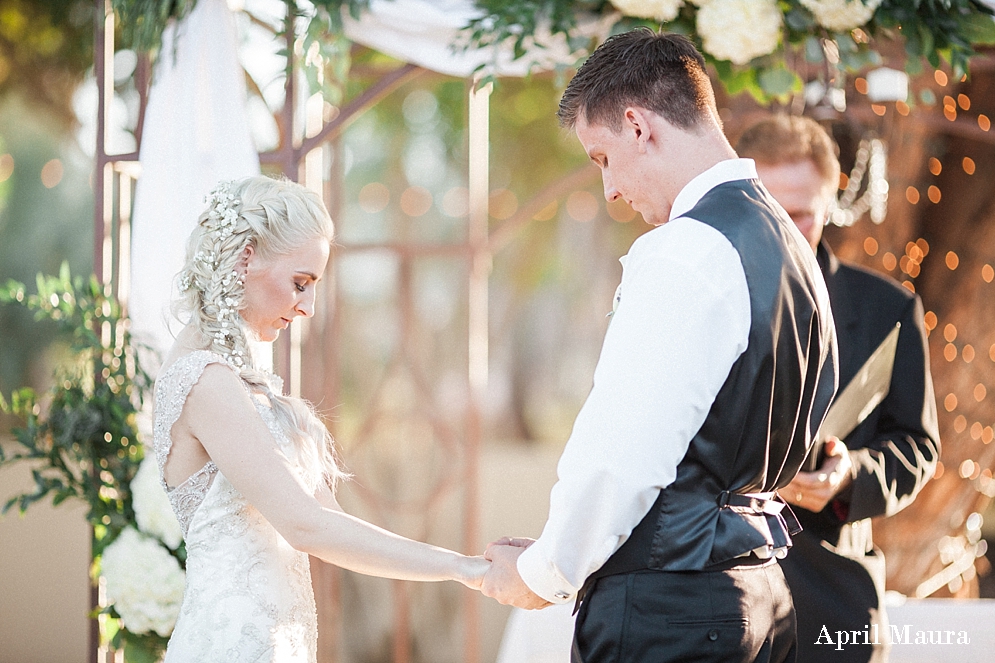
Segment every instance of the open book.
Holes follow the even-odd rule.
[[[901,323],[899,322],[874,351],[853,378],[834,400],[819,431],[816,442],[812,447],[802,467],[802,471],[815,471],[822,464],[821,451],[824,443],[830,436],[843,440],[877,407],[889,392],[896,350]]]

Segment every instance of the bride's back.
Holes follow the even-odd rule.
[[[316,622],[307,555],[294,549],[280,531],[287,527],[278,514],[308,506],[302,497],[326,496],[339,474],[326,428],[305,402],[282,395],[278,379],[253,369],[246,333],[270,342],[296,317],[313,314],[314,288],[327,263],[332,224],[318,196],[296,184],[260,177],[217,187],[188,244],[186,262],[177,279],[180,293],[173,310],[185,324],[165,359],[155,389],[153,442],[163,484],[183,531],[187,552],[187,586],[181,611],[167,654],[167,661],[267,660],[312,663],[315,657]],[[282,489],[268,489],[269,478]],[[297,487],[288,491],[287,478]]]

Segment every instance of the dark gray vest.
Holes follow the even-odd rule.
[[[739,180],[719,185],[707,193],[687,215],[720,231],[739,253],[749,290],[751,322],[747,348],[735,363],[677,469],[676,480],[666,488],[623,546],[591,578],[643,569],[690,571],[721,564],[759,547],[791,545],[789,531],[782,514],[765,512],[739,495],[771,492],[787,484],[799,469],[830,404],[836,385],[836,365],[828,300],[820,307],[815,298],[816,282],[822,279],[811,248],[790,238],[791,222],[756,180]]]

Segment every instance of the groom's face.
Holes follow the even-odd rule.
[[[651,225],[660,225],[668,221],[670,208],[660,195],[659,184],[653,182],[645,163],[647,159],[645,141],[640,140],[642,128],[638,125],[641,117],[634,123],[627,115],[618,131],[601,124],[588,124],[585,116],[581,114],[575,125],[575,133],[589,157],[601,170],[605,197],[608,202],[623,199]]]

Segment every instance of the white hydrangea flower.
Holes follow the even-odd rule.
[[[801,0],[801,4],[811,11],[820,25],[835,32],[846,32],[867,23],[883,0]]]
[[[171,634],[179,613],[184,591],[185,575],[178,562],[158,541],[143,535],[129,526],[103,553],[101,563],[101,574],[105,578],[107,598],[120,616],[124,627],[132,633],[141,634],[153,631],[165,638]]]
[[[138,528],[144,533],[159,539],[168,547],[175,550],[182,540],[182,530],[173,512],[168,498],[160,482],[158,466],[154,455],[149,455],[144,458],[131,484],[132,497]]]
[[[640,18],[654,19],[663,22],[668,22],[677,17],[680,9],[684,5],[684,0],[611,0],[611,4],[625,15]]]
[[[711,0],[702,6],[697,15],[697,30],[702,39],[703,49],[718,59],[728,60],[736,64],[746,64],[754,58],[774,52],[780,40],[783,16],[775,0]]]

